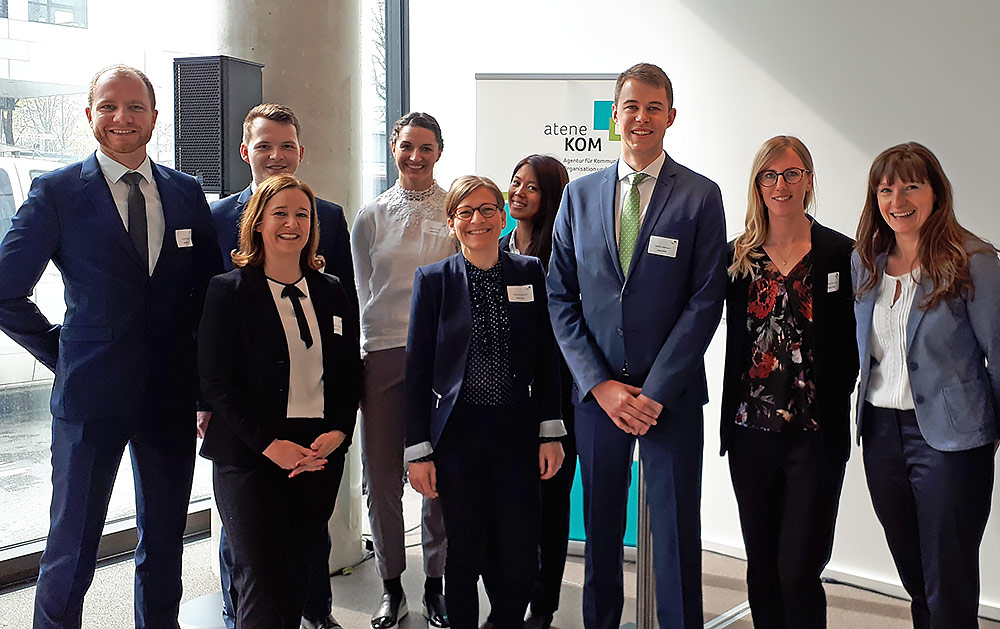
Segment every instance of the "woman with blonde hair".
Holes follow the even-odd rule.
[[[199,329],[199,369],[203,396],[214,408],[214,417],[207,428],[201,454],[212,460],[216,501],[240,568],[234,575],[238,594],[237,629],[298,629],[304,601],[305,579],[334,508],[360,395],[361,367],[359,356],[357,312],[337,278],[320,272],[325,260],[316,254],[319,228],[313,193],[301,180],[287,174],[267,178],[249,199],[241,218],[239,249],[232,254],[234,270],[211,279]]]
[[[493,624],[498,629],[521,628],[537,568],[539,521],[539,480],[551,478],[559,471],[564,455],[559,439],[567,433],[560,417],[559,354],[548,318],[544,272],[538,259],[499,251],[498,240],[506,220],[503,195],[490,179],[466,175],[455,180],[445,200],[449,229],[462,245],[459,253],[435,264],[420,267],[415,274],[407,344],[407,458],[411,484],[427,498],[440,498],[449,543],[444,594],[453,628],[474,629],[478,626],[478,581],[481,576],[490,584]]]
[[[751,170],[745,231],[730,244],[726,307],[727,345],[721,411],[721,454],[727,453],[746,547],[748,595],[755,628],[826,627],[826,600],[820,576],[831,555],[837,509],[850,446],[849,401],[858,370],[854,336],[853,301],[849,279],[852,239],[821,225],[808,214],[814,199],[814,171],[811,153],[797,137],[776,135],[759,148]]]
[[[990,510],[994,471],[994,451],[1000,428],[1000,264],[995,248],[959,225],[954,211],[951,185],[937,158],[925,147],[912,141],[884,150],[871,164],[866,199],[857,231],[857,250],[852,259],[852,279],[857,293],[856,314],[861,375],[857,401],[857,434],[862,443],[866,475],[873,502],[902,582],[910,598],[914,628],[976,628],[979,599],[979,549]]]

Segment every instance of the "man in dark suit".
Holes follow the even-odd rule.
[[[264,103],[251,109],[245,117],[240,155],[251,167],[252,183],[241,192],[211,203],[211,212],[226,270],[233,269],[230,253],[239,246],[239,228],[242,211],[257,186],[270,176],[280,174],[294,174],[303,158],[305,147],[299,143],[300,125],[293,111],[287,105]],[[326,259],[325,272],[337,276],[354,310],[358,308],[348,228],[343,210],[339,205],[317,198],[316,206],[320,227],[320,240],[317,252]],[[330,541],[327,536],[325,547],[317,548],[315,561],[308,580],[309,585],[301,623],[308,629],[328,629],[341,627],[331,614],[332,599],[328,565]],[[224,528],[220,538],[220,566],[224,604],[223,611],[224,620],[230,629],[234,626],[238,602],[232,578],[234,560]],[[199,426],[199,434],[204,435],[204,426]]]
[[[0,246],[0,328],[56,373],[52,395],[52,495],[50,527],[39,569],[34,612],[34,628],[80,627],[84,595],[92,580],[111,491],[125,446],[129,446],[134,474],[139,542],[135,555],[135,626],[176,628],[181,591],[181,553],[194,464],[195,431],[192,422],[198,390],[194,338],[209,278],[222,270],[207,204],[199,183],[187,175],[152,163],[145,153],[157,117],[153,87],[144,73],[126,66],[114,66],[98,73],[91,82],[86,114],[100,147],[92,157],[37,178]],[[28,298],[49,259],[62,271],[67,307],[62,325],[50,323]]]
[[[703,436],[703,404],[708,400],[703,357],[720,319],[726,281],[723,263],[725,225],[720,190],[715,183],[673,161],[663,150],[663,135],[675,120],[670,79],[658,66],[639,63],[618,76],[612,113],[622,144],[622,156],[614,166],[569,183],[557,214],[547,284],[553,329],[574,379],[577,440],[584,492],[585,549],[584,625],[589,629],[619,627],[623,604],[622,550],[633,449],[639,441],[650,505],[659,627],[701,627],[700,489]]]

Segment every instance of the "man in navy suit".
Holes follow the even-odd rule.
[[[251,166],[252,183],[241,192],[211,203],[211,212],[226,270],[233,269],[230,253],[239,246],[239,227],[242,210],[257,187],[268,177],[278,174],[294,174],[303,158],[305,147],[299,143],[300,125],[293,111],[284,104],[266,103],[250,109],[243,123],[243,136],[240,151],[241,158]],[[316,203],[320,229],[318,253],[326,259],[325,272],[337,276],[356,312],[358,307],[349,235],[343,210],[339,205],[317,198]],[[331,548],[328,536],[325,547],[316,548],[316,558],[309,576],[309,586],[303,611],[302,625],[308,629],[332,629],[341,627],[330,613],[332,602],[328,561]],[[234,627],[238,602],[232,578],[234,560],[224,528],[220,538],[220,562],[223,597],[223,617],[228,628]],[[205,425],[199,425],[199,434],[204,435]]]
[[[663,150],[663,136],[676,117],[670,80],[656,65],[639,63],[618,76],[612,112],[622,145],[622,156],[614,166],[569,183],[557,214],[547,284],[553,329],[574,379],[577,441],[583,483],[586,542],[583,616],[587,629],[619,627],[624,600],[622,566],[627,494],[634,448],[638,439],[649,497],[659,627],[702,627],[700,520],[700,491],[703,438],[703,404],[708,400],[703,357],[720,319],[726,281],[723,263],[725,225],[720,190],[715,183],[673,161]]]
[[[126,66],[114,66],[98,73],[91,82],[86,113],[100,149],[87,159],[37,178],[0,246],[0,328],[56,373],[52,394],[52,497],[49,531],[39,569],[34,612],[34,628],[80,627],[84,595],[92,580],[110,496],[124,448],[129,447],[133,470],[139,543],[135,553],[135,626],[176,628],[181,591],[181,555],[194,463],[195,431],[193,421],[198,390],[194,336],[209,279],[222,269],[208,207],[201,188],[192,177],[152,163],[145,153],[157,116],[153,86],[142,72]],[[50,323],[28,298],[49,259],[62,272],[67,309],[62,325]]]

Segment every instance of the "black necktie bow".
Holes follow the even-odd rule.
[[[294,285],[286,285],[282,291],[281,297],[290,299],[292,304],[299,330],[301,339],[304,343],[307,349],[312,346],[313,340],[300,300],[305,297],[304,293]]]

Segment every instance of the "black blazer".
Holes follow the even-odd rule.
[[[271,462],[261,453],[278,435],[287,413],[289,373],[289,351],[277,309],[262,269],[258,267],[243,267],[215,277],[210,283],[199,330],[198,356],[202,395],[215,409],[201,451],[202,455],[218,463],[251,467],[265,466]],[[305,276],[319,325],[324,367],[324,430],[341,430],[348,436],[341,448],[346,448],[353,432],[361,389],[361,370],[358,311],[352,304],[337,277],[309,270]],[[335,334],[333,316],[342,318],[342,334]]]
[[[813,279],[814,371],[816,390],[814,409],[823,438],[825,451],[835,460],[846,461],[850,451],[850,399],[859,369],[855,331],[854,304],[851,282],[851,254],[853,250],[853,240],[812,220],[811,235],[812,245]],[[746,333],[746,317],[748,305],[749,276],[729,280],[726,295],[726,320],[727,338],[721,409],[721,455],[726,453],[741,395],[741,380],[750,351],[750,341]],[[836,291],[828,291],[832,273],[838,273]],[[732,264],[734,249],[732,241],[728,245],[728,264]]]

